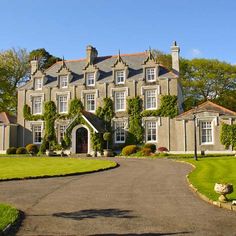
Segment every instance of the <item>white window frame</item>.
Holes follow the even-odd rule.
[[[156,80],[156,71],[155,67],[149,67],[145,69],[145,73],[146,81],[149,82],[155,82]]]
[[[35,90],[42,90],[43,82],[42,78],[40,78],[36,77],[34,80],[34,86]]]
[[[90,112],[95,112],[96,110],[96,97],[94,93],[87,93],[86,92],[85,97],[86,110]],[[94,109],[91,109],[92,106],[94,106]],[[90,97],[93,96],[93,99]],[[92,103],[93,101],[93,105]]]
[[[158,137],[157,134],[158,134],[157,131],[158,124],[157,126],[157,121],[146,121],[145,126],[145,134],[146,142],[150,143],[157,142]],[[151,139],[149,140],[148,141],[149,130],[151,130]],[[153,132],[154,127],[149,127],[150,124],[151,126],[155,125],[155,132]],[[155,134],[156,139],[153,139],[153,137]]]
[[[125,71],[123,70],[118,70],[116,71],[115,72],[116,84],[124,84],[125,82]]]
[[[213,121],[211,120],[200,120],[199,124],[200,126],[200,141],[201,145],[205,145],[214,144],[214,136]],[[203,130],[205,130],[205,139],[208,140],[209,138],[209,136],[207,136],[207,131],[210,130],[211,132],[210,131],[211,137],[211,141],[203,141]],[[206,124],[204,128],[203,127],[204,122]],[[207,127],[207,124],[210,124],[210,127]]]
[[[95,86],[95,72],[87,72],[86,75],[86,85],[89,86]]]
[[[68,113],[68,95],[58,95],[58,110],[60,114],[63,114]],[[64,110],[60,109],[62,108],[61,105],[62,101],[64,104],[66,101],[66,109]],[[63,102],[61,99],[61,98],[66,98]]]
[[[147,89],[149,90],[145,90],[145,109],[148,110],[152,110],[157,109],[157,90],[155,89]],[[147,107],[149,106],[148,99],[148,98],[151,99],[150,106],[151,107]],[[153,96],[151,96],[150,92],[151,93],[155,93],[151,95],[155,95]],[[152,104],[153,103],[155,104]]]
[[[32,113],[33,115],[37,115],[42,114],[42,105],[43,97],[41,96],[33,96],[32,99]],[[36,101],[40,104],[40,109],[38,110],[37,111],[38,107],[36,110]],[[38,99],[40,99],[40,102],[36,100]]]
[[[68,88],[68,76],[66,75],[62,75],[59,77],[60,81],[60,88]]]
[[[126,109],[126,91],[115,91],[114,93],[115,107],[115,111],[117,112],[121,111],[125,111]],[[118,98],[120,102],[122,98],[123,101],[123,106],[121,102],[118,103],[118,99],[117,101]],[[124,95],[122,95],[123,97],[123,98],[119,96],[122,94]]]
[[[41,144],[42,142],[43,137],[42,136],[43,136],[42,133],[42,124],[33,124],[32,129],[33,133],[32,131],[33,135],[33,143],[36,144]],[[37,142],[38,141],[35,141],[36,136],[35,133],[36,133],[35,128],[38,127],[36,128],[40,127],[39,130],[36,131],[39,133],[41,133],[41,137],[40,135],[41,139],[41,140]]]
[[[114,139],[115,143],[125,143],[126,139],[125,128],[125,123],[127,122],[123,121],[120,121],[121,120],[117,121],[114,121],[115,127],[115,137],[114,135],[115,141]],[[122,139],[118,140],[117,141],[118,133],[120,138],[121,137],[124,137],[122,138],[125,140],[121,140]]]

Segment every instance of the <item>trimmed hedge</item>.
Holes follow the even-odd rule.
[[[18,149],[17,147],[16,154],[26,154],[27,152],[26,148],[24,147],[19,147]]]
[[[16,154],[17,148],[13,147],[11,147],[7,149],[7,154]]]
[[[141,151],[142,155],[145,156],[150,156],[152,152],[151,148],[145,147],[143,147]]]
[[[150,148],[152,153],[155,153],[156,149],[156,145],[152,143],[146,143],[144,146],[144,148]]]
[[[128,156],[132,154],[137,152],[138,151],[138,147],[135,145],[129,145],[125,147],[122,149],[122,155]]]
[[[165,147],[158,147],[157,151],[158,149],[158,152],[162,152],[160,153],[164,152],[168,152],[168,149]]]
[[[38,151],[38,148],[36,144],[28,144],[26,147],[27,152],[34,155],[38,153],[39,149]]]

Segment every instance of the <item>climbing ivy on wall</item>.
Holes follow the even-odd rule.
[[[142,114],[143,117],[152,116],[157,116],[168,117],[173,118],[178,115],[178,111],[177,96],[173,95],[163,95],[161,98],[161,104],[159,109],[157,110],[150,111],[148,110],[143,111]]]
[[[143,139],[143,135],[142,118],[141,114],[142,108],[142,100],[139,98],[141,97],[136,97],[127,100],[128,106],[127,111],[129,115],[129,130],[128,135],[126,141],[127,144],[138,144],[142,143]]]
[[[43,115],[33,115],[31,114],[31,110],[29,106],[26,104],[25,104],[23,108],[23,115],[26,120],[36,121],[37,120],[42,120],[44,119]]]
[[[233,149],[236,149],[236,124],[230,125],[224,123],[223,122],[221,126],[220,139],[221,143],[224,145],[226,149],[230,149],[229,148],[231,145]]]
[[[103,120],[106,126],[106,129],[109,131],[111,131],[111,121],[114,116],[113,106],[113,102],[111,98],[104,98],[103,101],[103,107],[98,107],[97,111],[96,109],[96,114],[99,118]]]

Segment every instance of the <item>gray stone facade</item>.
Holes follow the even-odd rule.
[[[108,56],[98,57],[98,52],[94,47],[88,46],[86,50],[86,59],[61,61],[56,63],[48,69],[44,71],[39,70],[37,60],[31,61],[31,80],[25,85],[18,89],[18,104],[17,123],[19,124],[18,133],[18,146],[24,146],[30,143],[35,143],[40,145],[41,141],[40,134],[43,138],[44,130],[44,123],[42,120],[32,121],[25,120],[23,116],[23,108],[25,104],[29,105],[33,114],[43,114],[43,102],[48,101],[54,101],[57,106],[58,113],[67,114],[70,100],[77,98],[81,100],[87,112],[94,113],[98,107],[103,105],[103,98],[109,97],[113,100],[114,106],[115,116],[112,123],[114,132],[113,139],[114,145],[121,145],[125,143],[126,134],[129,126],[129,119],[126,109],[127,107],[126,100],[133,97],[138,96],[143,100],[143,110],[157,110],[160,106],[160,99],[162,95],[176,95],[178,98],[178,104],[179,116],[173,119],[166,117],[147,117],[143,118],[144,133],[144,142],[148,142],[155,143],[158,147],[162,146],[167,147],[170,151],[181,152],[193,152],[193,122],[190,117],[181,116],[183,112],[182,105],[183,98],[181,85],[179,79],[179,48],[176,43],[171,47],[173,70],[170,71],[156,61],[150,51],[142,53]],[[214,140],[208,145],[204,145],[205,149],[211,151],[224,151],[224,147],[219,142],[220,121],[235,123],[236,113],[232,112],[223,116],[218,112],[213,111],[211,112],[202,112],[198,113],[199,121],[201,116],[205,120],[211,120],[211,127],[203,131],[210,133],[211,137],[206,138]],[[70,120],[58,120],[56,123],[56,130],[59,142]],[[75,129],[72,133],[72,143],[71,152],[76,152],[75,143],[77,138]],[[87,152],[92,152],[89,134],[88,135]],[[199,140],[201,140],[201,133],[199,123],[198,125],[198,134]],[[202,141],[198,141],[199,151],[203,148]],[[209,126],[210,122],[205,124]]]

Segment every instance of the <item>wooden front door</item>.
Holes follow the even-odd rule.
[[[82,127],[82,128],[77,129],[76,134],[76,153],[87,153],[88,151],[88,133],[87,129],[86,129]]]

